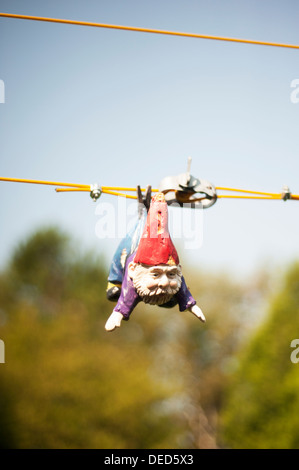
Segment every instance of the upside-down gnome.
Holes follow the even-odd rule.
[[[152,199],[143,232],[136,251],[128,256],[126,260],[120,295],[116,305],[105,326],[106,331],[111,331],[120,326],[123,319],[128,320],[133,310],[140,301],[150,304],[168,308],[178,304],[180,311],[188,310],[205,323],[205,317],[192,296],[185,283],[177,252],[170,237],[168,227],[168,208],[163,193],[157,193]]]

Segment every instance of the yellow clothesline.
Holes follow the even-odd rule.
[[[61,19],[26,15],[4,13],[0,13],[0,17],[40,21],[66,24],[84,26],[130,31],[149,33],[184,37],[205,39],[249,44],[288,48],[299,49],[299,45],[288,44],[254,40],[209,35],[163,30],[148,28],[137,27],[118,25],[107,24],[91,22]]]
[[[77,191],[90,192],[93,190],[93,185],[73,183],[57,182],[40,180],[24,179],[16,178],[0,177],[0,181],[7,182],[14,182],[47,185],[52,185],[56,186],[56,192],[73,192]],[[217,194],[217,198],[228,198],[251,199],[279,200],[284,199],[284,193],[274,193],[257,191],[225,187],[219,187],[214,188],[218,191],[223,191],[239,193],[242,194]],[[125,194],[123,191],[128,192],[136,192],[138,188],[128,187],[99,186],[101,193],[134,199],[138,199],[136,195]],[[299,200],[299,195],[294,195],[290,193],[288,199]],[[158,189],[152,188],[151,192],[158,192]],[[146,188],[141,188],[141,191],[146,191]],[[194,203],[195,201],[189,201]]]

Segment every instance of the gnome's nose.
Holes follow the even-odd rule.
[[[167,287],[169,284],[169,280],[166,274],[164,274],[160,277],[159,282],[159,287]]]

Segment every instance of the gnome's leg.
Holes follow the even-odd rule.
[[[108,282],[106,291],[107,299],[113,301],[117,301],[120,295],[121,291],[121,287],[123,279],[125,262],[130,251],[131,245],[131,238],[128,234],[119,244],[111,262],[110,269],[108,277]]]
[[[135,251],[138,245],[145,223],[147,215],[147,211],[145,207],[141,214],[139,211],[139,217],[134,227],[129,231],[124,239],[119,244],[111,262],[106,293],[108,300],[117,301],[120,295],[122,282],[123,281],[124,269],[127,257]]]

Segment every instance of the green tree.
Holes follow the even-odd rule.
[[[160,405],[173,392],[167,383],[161,384],[149,374],[155,343],[153,329],[147,328],[147,317],[136,314],[128,329],[126,324],[111,335],[104,330],[104,324],[113,307],[105,298],[106,276],[106,264],[103,258],[90,254],[78,256],[70,238],[56,230],[51,228],[39,231],[19,246],[13,255],[10,264],[0,277],[0,331],[6,347],[6,363],[0,366],[0,448],[158,448],[172,447],[182,431],[182,423],[174,413],[166,417]],[[155,316],[151,316],[152,328],[155,322]]]
[[[232,376],[226,394],[226,399],[221,418],[222,424],[222,438],[225,446],[233,448],[299,449],[299,398],[298,394],[299,382],[299,364],[292,362],[290,357],[292,352],[291,345],[292,340],[299,337],[299,263],[295,263],[287,271],[282,288],[272,301],[267,318],[239,357],[239,365],[237,370]]]
[[[140,303],[134,311],[131,319],[111,334],[103,329],[114,305],[106,300],[107,260],[93,252],[80,254],[73,240],[57,229],[49,228],[33,234],[15,250],[7,267],[0,275],[0,337],[5,341],[6,363],[0,365],[0,448],[110,448],[133,449],[170,448],[175,449],[219,447],[218,432],[219,413],[223,405],[223,391],[236,361],[236,353],[255,322],[264,292],[264,287],[236,282],[225,273],[217,274],[193,271],[183,262],[185,280],[208,319],[204,325],[189,312],[150,306]]]
[[[206,315],[207,321],[205,325],[195,320],[193,316],[188,313],[183,312],[179,327],[177,329],[179,337],[176,348],[180,354],[180,359],[176,362],[182,365],[182,373],[184,377],[184,386],[182,397],[184,404],[184,409],[189,429],[189,445],[194,448],[220,448],[222,444],[219,440],[218,432],[219,416],[224,401],[223,392],[229,379],[229,372],[234,369],[236,362],[236,356],[244,341],[246,341],[260,313],[262,300],[268,291],[264,286],[266,275],[261,283],[258,279],[250,284],[246,281],[238,282],[225,273],[197,272],[188,271],[187,281],[191,291]],[[175,372],[179,369],[176,365]]]

